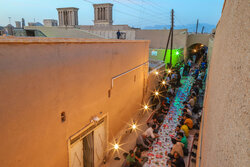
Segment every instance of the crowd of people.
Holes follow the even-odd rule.
[[[181,85],[181,80],[182,76],[190,76],[194,77],[194,82],[191,89],[188,97],[183,103],[182,115],[179,120],[179,124],[177,125],[175,131],[177,136],[173,136],[171,139],[173,146],[170,153],[168,153],[168,159],[166,165],[170,167],[185,167],[184,159],[183,158],[189,154],[188,145],[188,140],[189,134],[192,129],[199,129],[199,125],[201,121],[201,110],[200,101],[202,101],[204,91],[203,86],[206,75],[206,67],[207,69],[206,59],[201,59],[199,63],[195,63],[190,60],[188,60],[187,64],[183,64],[183,66],[175,69],[168,70],[164,72],[164,76],[163,80],[166,83],[159,82],[159,92],[161,92],[161,96],[156,96],[153,93],[151,103],[153,111],[151,116],[147,123],[148,127],[142,134],[137,136],[136,143],[136,147],[134,150],[130,150],[129,153],[124,153],[125,163],[124,161],[123,167],[141,167],[149,159],[146,157],[142,157],[142,152],[151,149],[153,143],[159,136],[158,132],[160,128],[164,121],[165,117],[168,113],[176,94],[177,90]],[[196,138],[198,135],[196,133]]]

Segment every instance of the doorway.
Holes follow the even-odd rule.
[[[104,119],[101,119],[97,124],[93,125],[75,137],[71,139],[70,140],[69,154],[70,156],[70,167],[100,167],[103,163],[103,161],[105,157],[106,148],[107,144],[106,125]]]

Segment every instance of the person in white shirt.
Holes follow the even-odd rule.
[[[184,108],[182,111],[184,112],[182,113],[185,113],[189,115],[191,118],[192,116],[192,112],[188,109]]]
[[[150,127],[142,134],[145,135],[147,138],[150,137],[154,139],[155,137],[154,132],[153,134],[153,129],[154,128]],[[153,124],[153,126],[154,126],[154,125]]]
[[[193,96],[191,94],[191,97],[189,101],[188,102],[189,105],[190,103],[191,107],[194,107],[195,103]]]
[[[192,112],[186,104],[184,107],[184,109],[186,109],[188,114],[191,116],[192,116]]]
[[[156,127],[156,125],[152,125],[152,127],[150,127],[142,134],[145,135],[147,138],[148,139],[151,141],[152,141],[159,136],[156,134],[154,134],[154,130]]]

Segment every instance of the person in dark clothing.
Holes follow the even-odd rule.
[[[160,127],[163,122],[165,117],[164,114],[159,113],[157,116],[157,121],[159,124]]]
[[[117,34],[117,39],[120,39],[121,35],[121,33],[119,29],[116,34]]]
[[[134,151],[132,150],[130,150],[128,156],[126,157],[127,165],[129,165],[131,167],[136,167],[136,163]]]
[[[175,167],[185,167],[185,163],[183,159],[178,153],[179,152],[175,152],[174,155],[174,159],[172,161],[172,166]]]
[[[177,74],[177,85],[178,87],[181,86],[181,81],[180,83],[181,79],[181,76],[179,71]]]
[[[128,155],[129,154],[125,152],[124,154],[123,152],[123,156],[125,160],[124,161],[122,165],[122,167],[129,167],[130,166],[127,162],[126,158]]]
[[[136,144],[137,147],[141,149],[140,150],[144,151],[149,149],[149,147],[150,146],[146,145],[151,143],[146,137],[143,133],[142,135],[140,135],[137,137]]]
[[[152,110],[155,110],[157,106],[159,103],[159,98],[157,97],[153,97],[152,100]],[[153,96],[154,96],[154,95],[153,94]]]

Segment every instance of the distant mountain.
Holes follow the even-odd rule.
[[[216,28],[216,25],[207,24],[205,23],[200,23],[198,27],[198,32],[201,32],[203,26],[205,27],[204,29],[204,33],[211,33],[214,28]],[[177,25],[173,28],[178,29],[188,29],[188,32],[195,32],[196,30],[196,24],[189,24],[187,25]],[[169,25],[155,25],[153,26],[147,26],[142,29],[170,29],[171,26]]]

